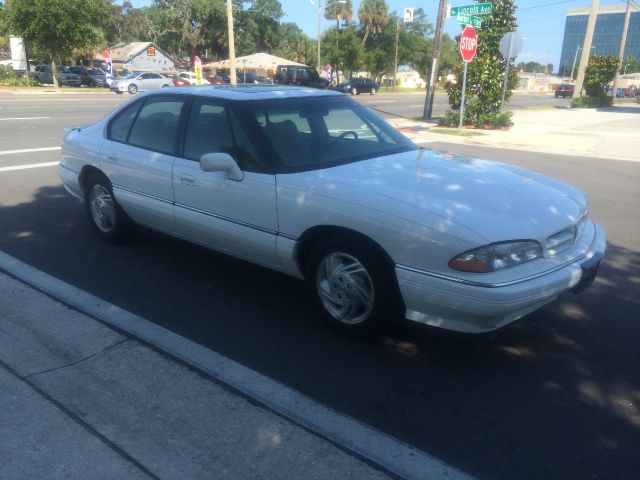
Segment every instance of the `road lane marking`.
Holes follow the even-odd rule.
[[[48,162],[33,164],[21,165],[5,167],[0,167],[0,173],[11,171],[24,170],[29,169],[46,167],[55,166],[59,164],[57,160],[56,162]]]
[[[49,119],[52,117],[44,116],[40,116],[38,117],[22,117],[4,118],[0,118],[0,121],[23,120],[36,120],[45,119]]]
[[[323,437],[405,479],[460,480],[474,480],[474,478],[424,452],[323,405],[282,384],[160,326],[34,268],[0,251],[0,269],[54,298],[144,342],[210,375],[287,418]]]
[[[62,148],[60,147],[45,147],[41,148],[24,149],[14,150],[10,150],[0,151],[0,155],[9,155],[16,154],[29,153],[45,151],[52,151],[59,150]]]

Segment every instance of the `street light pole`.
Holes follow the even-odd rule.
[[[624,52],[626,44],[626,40],[631,10],[631,0],[627,0],[627,5],[624,22],[622,35],[620,43],[619,54],[619,61],[620,65],[616,70],[616,74],[614,78],[614,81],[612,89],[612,95],[614,99],[615,97],[620,79],[620,72],[624,59]],[[626,72],[626,65],[623,70]]]
[[[575,53],[573,62],[572,69],[570,74],[571,80],[573,80],[574,72],[578,54],[580,49],[582,48],[581,45],[578,45]]]

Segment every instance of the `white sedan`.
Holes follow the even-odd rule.
[[[193,72],[183,71],[178,73],[177,77],[178,77],[187,82],[191,85],[207,85],[211,83],[203,78],[198,79],[197,75]]]
[[[348,334],[360,336],[379,334],[401,318],[462,332],[485,332],[501,327],[545,305],[569,290],[581,290],[593,281],[606,246],[604,230],[588,218],[587,200],[580,190],[561,182],[514,166],[419,148],[377,115],[342,94],[331,91],[288,87],[226,87],[193,89],[165,89],[137,96],[94,125],[68,129],[64,137],[59,174],[67,190],[84,201],[88,218],[98,237],[115,243],[127,239],[137,223],[305,280],[329,324]]]
[[[161,88],[170,87],[174,85],[170,79],[158,73],[150,72],[134,72],[123,78],[119,78],[111,82],[110,89],[119,94],[126,92],[130,94],[135,94],[140,91],[144,91]]]

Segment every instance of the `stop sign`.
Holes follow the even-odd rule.
[[[477,50],[477,36],[473,27],[471,26],[466,26],[463,31],[461,35],[460,42],[460,51],[462,58],[466,63],[472,60],[476,54]]]

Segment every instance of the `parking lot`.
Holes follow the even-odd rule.
[[[300,281],[144,229],[134,242],[120,247],[100,242],[90,230],[81,204],[64,192],[55,170],[63,128],[93,122],[130,97],[126,95],[84,93],[76,95],[0,95],[0,250],[40,270],[253,369],[309,397],[482,479],[637,479],[640,468],[640,322],[640,211],[640,163],[442,143],[431,146],[520,165],[570,182],[585,191],[591,201],[590,215],[605,228],[610,243],[597,283],[580,296],[570,294],[502,330],[481,337],[447,333],[408,323],[376,342],[357,342],[337,335],[324,327]],[[377,96],[362,95],[357,99],[387,115],[419,116],[424,98],[418,95],[386,96],[383,91]],[[567,104],[569,99],[519,97],[514,106]],[[438,98],[437,109],[446,108],[446,98]]]

